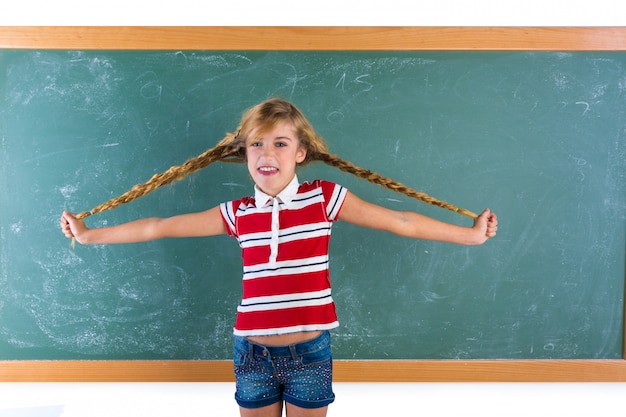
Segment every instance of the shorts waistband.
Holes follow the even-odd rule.
[[[248,354],[249,358],[261,356],[270,358],[283,357],[290,357],[296,359],[303,354],[316,351],[324,348],[330,344],[330,335],[328,331],[322,331],[320,335],[312,339],[299,343],[281,346],[266,346],[258,344],[240,336],[235,337],[235,346]]]

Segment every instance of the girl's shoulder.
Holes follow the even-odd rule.
[[[313,193],[318,192],[324,195],[325,199],[331,199],[334,195],[346,193],[345,192],[346,189],[342,186],[333,182],[321,179],[317,179],[310,182],[306,181],[301,184],[299,188],[298,193],[299,194]]]
[[[317,179],[310,181],[304,181],[300,186],[299,190],[308,190],[318,188],[328,189],[337,187],[341,187],[340,185],[330,181],[322,179]]]
[[[311,182],[302,184],[299,193],[304,194],[318,195],[323,202],[327,215],[330,220],[334,220],[338,218],[339,213],[347,195],[348,191],[345,187],[330,181],[318,179]]]

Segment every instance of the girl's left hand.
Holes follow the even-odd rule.
[[[486,239],[496,236],[498,228],[498,222],[496,214],[487,208],[474,220],[474,229],[480,231],[482,236]]]

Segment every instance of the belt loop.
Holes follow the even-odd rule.
[[[248,355],[249,359],[253,359],[254,357],[254,344],[248,340],[246,338],[246,340],[248,344]]]
[[[299,359],[297,351],[296,346],[295,344],[292,344],[288,346],[293,360],[297,362]]]

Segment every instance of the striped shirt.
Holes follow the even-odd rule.
[[[319,180],[299,185],[295,176],[290,184],[275,198],[265,194],[255,187],[255,196],[220,204],[221,213],[229,235],[236,237],[242,250],[243,266],[243,298],[238,308],[234,332],[237,336],[258,336],[283,334],[304,331],[328,330],[339,326],[331,291],[328,253],[332,222],[336,220],[347,193],[344,187],[330,182]]]

